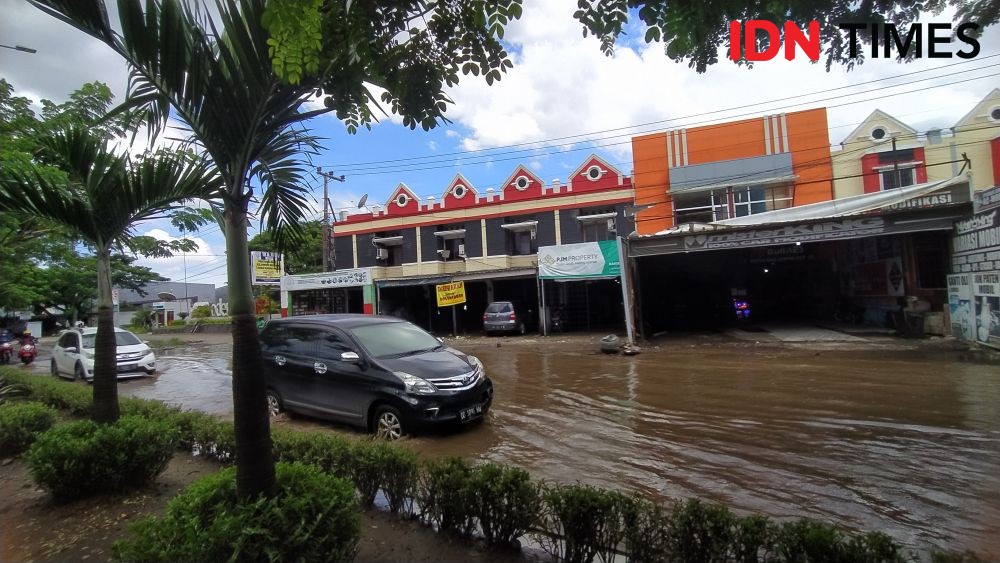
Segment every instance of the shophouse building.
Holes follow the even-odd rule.
[[[636,204],[645,208],[637,214],[637,234],[630,242],[630,255],[637,263],[641,322],[647,334],[661,330],[723,327],[750,319],[768,322],[844,321],[892,327],[908,321],[903,312],[920,312],[932,331],[944,332],[950,235],[955,221],[970,214],[972,184],[960,161],[962,151],[950,144],[959,133],[921,132],[879,110],[860,123],[835,150],[831,150],[825,109],[817,109],[641,136],[633,139]]]
[[[405,318],[427,329],[443,333],[452,330],[451,309],[437,307],[435,286],[463,281],[468,300],[455,311],[460,332],[480,332],[487,303],[508,299],[524,303],[531,312],[530,326],[538,327],[541,299],[536,256],[540,247],[609,240],[633,232],[632,219],[624,214],[634,197],[631,178],[598,156],[589,156],[566,180],[545,181],[525,166],[517,166],[499,186],[482,189],[460,173],[435,197],[421,198],[405,184],[399,184],[384,203],[342,216],[332,225],[336,270],[330,273],[287,277],[284,289],[287,314],[342,312],[387,314]],[[621,290],[613,280],[593,280],[577,284],[546,284],[546,305],[551,309],[560,308],[568,327],[590,328],[622,324]]]

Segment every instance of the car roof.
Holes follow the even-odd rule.
[[[349,329],[358,327],[389,323],[401,323],[406,321],[394,317],[365,315],[361,314],[326,314],[322,315],[310,315],[289,317],[268,321],[268,325],[280,325],[294,323],[320,324],[330,326],[335,326]]]
[[[86,327],[79,330],[80,333],[85,335],[96,334],[99,328],[96,327]],[[128,331],[119,327],[114,327],[114,332],[128,332]]]

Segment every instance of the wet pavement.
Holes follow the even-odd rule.
[[[601,355],[587,339],[460,339],[454,345],[481,358],[496,386],[495,404],[485,423],[459,432],[408,439],[408,445],[428,456],[449,455],[520,465],[541,479],[585,483],[640,492],[659,499],[697,497],[780,518],[807,516],[889,534],[910,546],[970,549],[1000,559],[1000,365],[966,361],[957,352],[890,339],[810,344],[769,343],[693,337],[659,341],[660,346],[633,357]],[[122,394],[152,398],[225,416],[231,412],[228,343],[189,344],[161,351],[158,377],[121,384]],[[352,431],[299,416],[278,424]]]

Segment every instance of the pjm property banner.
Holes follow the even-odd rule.
[[[538,255],[539,279],[562,279],[607,278],[621,276],[621,264],[617,240],[539,247]]]

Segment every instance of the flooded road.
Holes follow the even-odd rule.
[[[479,339],[456,346],[481,358],[495,383],[495,403],[486,423],[463,432],[407,440],[408,445],[428,456],[449,455],[520,465],[540,479],[585,483],[641,492],[658,499],[696,497],[780,518],[806,516],[869,530],[881,530],[912,547],[970,549],[1000,559],[1000,366],[961,361],[954,352],[913,348],[824,349],[717,342],[678,341],[633,357],[599,355],[581,343],[504,339],[502,349],[492,340]],[[223,415],[231,411],[228,344],[166,350],[160,357],[162,372],[157,378],[122,384],[121,393],[158,399]],[[284,424],[344,429],[297,416]]]

